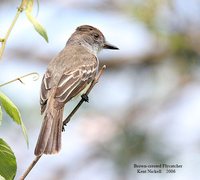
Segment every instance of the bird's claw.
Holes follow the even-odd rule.
[[[89,98],[87,94],[82,94],[81,97],[83,101],[88,102],[89,102]]]

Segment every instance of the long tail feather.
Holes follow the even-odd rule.
[[[39,136],[35,149],[35,155],[38,156],[44,153],[45,154],[54,154],[59,152],[61,148],[61,141],[62,125],[63,111],[63,107],[58,109],[54,107],[54,100],[53,98],[50,104],[48,104],[47,110],[46,110],[43,122]]]

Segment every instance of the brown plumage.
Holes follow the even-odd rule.
[[[61,140],[62,124],[64,105],[75,96],[79,94],[95,77],[98,70],[98,64],[97,53],[103,48],[116,49],[116,47],[106,43],[103,34],[97,29],[91,26],[84,25],[77,28],[68,41],[65,47],[49,64],[47,70],[42,79],[40,100],[41,108],[41,113],[44,114],[44,118],[38,140],[35,149],[35,155],[38,156],[42,154],[54,154],[58,152],[61,148]]]

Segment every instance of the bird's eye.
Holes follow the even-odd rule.
[[[99,34],[96,33],[94,34],[93,35],[95,39],[99,38]]]

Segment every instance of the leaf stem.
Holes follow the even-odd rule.
[[[2,57],[5,49],[6,43],[11,32],[16,23],[19,16],[23,11],[25,8],[28,1],[29,0],[22,0],[22,1],[19,8],[17,8],[17,12],[7,32],[5,36],[5,37],[0,39],[1,40],[0,43],[1,41],[0,56],[0,60]]]
[[[23,85],[23,83],[22,79],[26,77],[34,75],[33,80],[35,81],[39,78],[39,74],[35,72],[33,72],[28,74],[27,74],[20,77],[18,77],[14,79],[9,81],[2,84],[0,84],[0,87],[4,86],[13,82],[18,81],[20,81]]]

